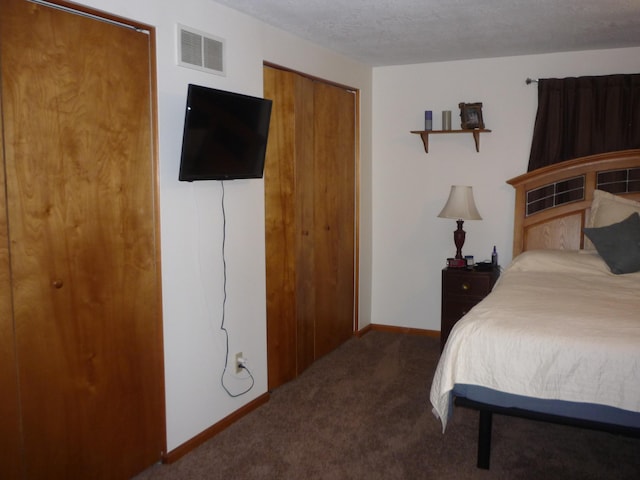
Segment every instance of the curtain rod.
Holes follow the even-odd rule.
[[[532,83],[538,83],[538,79],[527,78],[525,81],[526,84],[528,85]]]

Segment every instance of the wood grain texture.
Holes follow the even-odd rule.
[[[156,236],[154,113],[150,54],[152,40],[148,34],[18,0],[3,1],[2,46],[2,84],[5,133],[7,204],[9,218],[16,349],[19,369],[24,454],[27,478],[127,478],[160,459],[164,444],[164,407],[158,254]]]
[[[354,236],[355,214],[355,98],[354,93],[329,84],[317,83],[314,90],[315,118],[315,213],[314,218],[316,237],[315,259],[316,333],[316,358],[328,353],[348,339],[353,334],[354,302]]]
[[[524,235],[524,246],[525,250],[541,249],[559,249],[576,250],[581,248],[583,221],[583,217],[581,213],[565,216],[537,224],[526,227]]]
[[[315,212],[317,201],[315,194],[316,173],[314,168],[315,148],[315,106],[313,100],[315,81],[299,75],[295,75],[296,92],[295,97],[295,129],[296,133],[295,142],[296,159],[295,164],[295,186],[296,194],[293,205],[296,217],[295,234],[298,246],[295,252],[297,332],[296,374],[298,375],[311,365],[316,357],[315,338],[316,340],[317,304],[314,273],[316,266],[315,254],[317,240],[315,226]]]
[[[3,476],[7,478],[19,478],[23,461],[20,442],[16,440],[21,438],[20,427],[17,367],[15,352],[12,298],[9,242],[8,233],[8,221],[6,213],[6,197],[4,167],[4,149],[0,148],[0,392],[0,463]],[[0,115],[0,144],[2,144],[2,134],[3,130],[2,115]],[[2,38],[0,34],[0,53],[2,50]],[[2,99],[0,95],[0,112],[2,109]]]
[[[264,97],[272,99],[273,103],[264,173],[265,207],[266,290],[267,294],[267,314],[268,378],[269,389],[272,389],[296,377],[296,349],[297,327],[296,294],[296,252],[298,239],[296,210],[295,157],[295,138],[296,134],[295,113],[295,77],[279,70],[264,67]]]

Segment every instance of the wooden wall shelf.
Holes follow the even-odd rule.
[[[429,136],[435,134],[472,134],[474,138],[477,153],[479,150],[480,134],[483,133],[488,133],[492,131],[489,129],[473,129],[471,130],[433,130],[411,131],[411,133],[418,134],[421,136],[424,146],[426,154],[427,152],[428,154]]]

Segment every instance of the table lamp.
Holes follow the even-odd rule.
[[[449,197],[444,207],[437,217],[457,219],[457,228],[454,232],[454,241],[456,248],[455,259],[462,259],[462,248],[464,244],[466,234],[463,228],[463,224],[464,220],[480,220],[482,219],[476,207],[473,196],[472,187],[468,186],[452,185],[450,192]]]

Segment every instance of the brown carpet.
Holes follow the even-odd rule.
[[[226,480],[277,479],[469,479],[640,479],[640,440],[605,433],[494,415],[493,445],[490,471],[476,469],[477,412],[457,407],[445,434],[441,433],[440,423],[432,415],[428,397],[431,380],[439,355],[438,341],[432,338],[374,331],[358,339],[354,338],[332,353],[319,360],[298,378],[274,391],[269,402],[259,408],[172,465],[157,465],[139,475],[136,479],[222,479]]]

